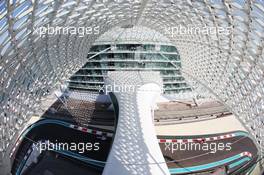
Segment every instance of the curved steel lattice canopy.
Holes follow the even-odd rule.
[[[248,129],[264,152],[263,134],[264,130],[264,97],[264,54],[263,50],[264,34],[264,2],[260,0],[251,1],[241,0],[237,1],[203,0],[194,1],[188,0],[184,1],[178,0],[137,0],[133,1],[123,0],[114,1],[86,0],[63,0],[59,1],[45,0],[5,0],[0,2],[0,40],[1,48],[0,53],[1,57],[0,62],[1,99],[0,134],[1,141],[0,150],[5,152],[13,136],[39,107],[40,98],[46,95],[57,82],[63,82],[85,63],[87,54],[92,43],[102,34],[115,26],[123,26],[128,27],[135,25],[151,28],[163,34],[175,44],[181,56],[184,71],[211,90],[216,96],[224,102]],[[88,34],[84,35],[64,34],[53,35],[48,32],[40,36],[40,32],[46,27],[67,27],[87,27]],[[186,27],[210,28],[218,30],[228,30],[222,33],[218,32],[215,34],[193,33],[193,30],[186,30]],[[178,30],[179,26],[185,28]]]
[[[115,27],[100,36],[95,42],[96,45],[108,43],[115,44],[127,44],[131,43],[135,44],[139,43],[140,44],[166,44],[170,45],[172,44],[170,40],[168,38],[161,34],[147,27],[141,26],[135,26],[127,28],[123,26],[124,27]]]

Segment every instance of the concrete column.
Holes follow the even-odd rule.
[[[110,152],[106,165],[103,172],[103,175],[111,175],[115,174],[130,175],[134,174],[143,175],[170,175],[169,171],[162,154],[157,140],[152,117],[151,113],[151,109],[155,104],[155,98],[159,96],[161,92],[162,82],[158,72],[114,72],[109,72],[108,77],[105,81],[108,86],[114,86],[117,88],[113,92],[118,100],[119,108],[119,115],[116,133],[111,151]]]

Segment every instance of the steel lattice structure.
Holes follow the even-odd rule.
[[[181,56],[184,72],[188,72],[190,80],[194,79],[220,99],[242,122],[253,136],[263,152],[264,152],[264,61],[264,2],[260,0],[249,1],[243,0],[232,1],[226,0],[199,0],[195,1],[189,0],[184,1],[178,0],[96,0],[2,0],[0,4],[0,56],[0,77],[1,87],[0,94],[1,100],[0,113],[0,152],[5,152],[14,136],[34,112],[38,111],[40,99],[47,95],[58,82],[62,83],[83,65],[91,44],[102,34],[115,26],[124,26],[135,25],[148,27],[162,33],[172,41],[177,47]],[[99,34],[91,34],[81,37],[77,35],[52,35],[46,34],[42,37],[35,33],[36,29],[44,26],[87,26],[100,29]],[[230,27],[229,35],[213,35],[191,34],[175,35],[168,31],[179,25],[186,26],[190,25],[212,27],[218,29],[222,27]]]

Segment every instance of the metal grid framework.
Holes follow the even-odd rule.
[[[96,40],[94,44],[96,45],[109,43],[114,44],[118,44],[122,43],[126,44],[131,43],[142,43],[168,45],[173,45],[169,39],[160,33],[154,30],[147,27],[141,26],[132,26],[134,27],[125,28],[119,27],[115,27],[103,34]]]
[[[175,46],[170,41],[170,40],[163,35],[149,28],[141,26],[132,26],[134,27],[127,28],[115,27],[105,33],[98,38],[92,46],[87,56],[88,62],[72,76],[70,78],[68,87],[71,89],[75,89],[99,92],[101,87],[104,85],[104,78],[109,70],[138,71],[148,70],[151,71],[159,71],[163,80],[163,89],[165,94],[168,95],[168,94],[179,97],[180,96],[187,96],[193,95],[190,88],[187,84],[184,78],[180,72],[181,64],[180,56]],[[110,48],[108,51],[103,52],[106,48]]]
[[[1,89],[0,94],[1,101],[0,110],[0,151],[5,152],[11,140],[33,113],[38,110],[40,99],[44,97],[57,82],[63,82],[83,65],[91,44],[102,34],[115,26],[134,25],[149,27],[167,36],[177,47],[181,56],[184,72],[188,72],[189,78],[203,85],[224,102],[248,129],[264,152],[264,117],[264,54],[263,50],[264,28],[264,2],[260,0],[249,1],[243,0],[199,0],[195,1],[189,0],[184,1],[180,0],[86,0],[2,0],[0,4],[0,76]],[[99,26],[100,34],[80,36],[74,35],[46,35],[42,37],[34,33],[34,29],[47,25],[52,26],[87,26],[94,27]],[[170,28],[181,25],[186,26],[191,25],[213,27],[217,28],[231,26],[229,35],[221,35],[217,34],[213,36],[197,34],[189,35],[172,35],[166,31]]]

